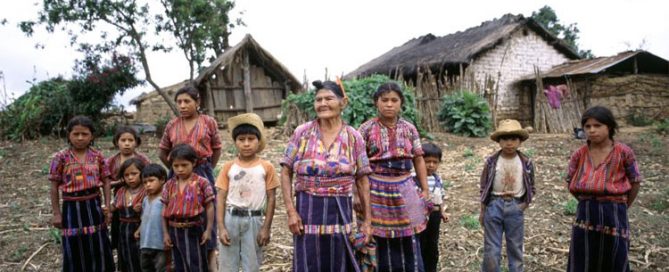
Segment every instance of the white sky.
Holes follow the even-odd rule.
[[[591,49],[596,56],[609,56],[625,50],[641,48],[669,60],[669,0],[618,0],[600,1],[552,0],[542,1],[520,0],[511,1],[485,0],[448,1],[442,0],[267,0],[238,0],[233,16],[241,16],[247,25],[233,30],[231,45],[236,44],[246,33],[250,34],[301,81],[305,72],[309,80],[323,79],[326,67],[331,76],[346,73],[415,37],[430,33],[440,36],[469,28],[507,13],[528,15],[545,5],[552,6],[562,23],[578,23],[580,49]],[[31,39],[21,33],[16,25],[19,21],[34,19],[38,9],[31,0],[0,0],[0,20],[7,19],[8,23],[0,28],[0,71],[4,74],[5,82],[0,81],[0,105],[2,97],[3,83],[8,95],[15,97],[25,92],[34,78],[38,81],[59,75],[69,78],[76,58],[80,56],[71,48],[65,34],[47,34],[41,29]],[[171,85],[188,77],[188,66],[180,50],[174,50],[171,54],[150,55],[150,65],[155,81],[162,86]],[[127,105],[129,100],[143,92],[152,90],[148,84],[127,92],[121,97],[117,97],[117,102]],[[34,49],[37,42],[45,44],[46,49]]]

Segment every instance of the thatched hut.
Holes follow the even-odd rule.
[[[509,118],[519,119],[524,124],[530,124],[529,113],[522,108],[530,101],[522,101],[517,83],[520,78],[533,72],[535,66],[541,69],[546,69],[569,60],[580,59],[576,51],[532,19],[517,15],[507,14],[500,18],[485,22],[478,26],[459,32],[440,37],[429,34],[411,40],[362,65],[345,77],[349,78],[365,76],[373,74],[384,74],[407,82],[417,88],[418,108],[421,113],[423,126],[432,131],[440,130],[436,116],[441,97],[455,89],[466,89],[479,93],[489,99],[496,119]]]

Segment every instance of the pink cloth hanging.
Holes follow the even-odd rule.
[[[545,88],[544,93],[546,95],[549,105],[554,109],[556,109],[560,108],[561,104],[562,93],[560,92],[556,86],[552,85],[548,85],[546,90]]]

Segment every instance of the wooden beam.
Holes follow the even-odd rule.
[[[207,114],[215,118],[215,109],[214,98],[213,93],[211,89],[211,85],[209,80],[207,80],[205,84],[205,92],[207,96]]]
[[[250,66],[249,53],[247,49],[244,53],[243,66],[242,64],[243,72],[243,76],[244,94],[245,98],[246,112],[249,113],[253,112],[254,107],[252,94],[251,83]]]

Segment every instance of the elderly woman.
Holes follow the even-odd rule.
[[[380,85],[373,96],[374,102],[378,111],[378,116],[366,122],[360,126],[359,130],[366,142],[367,153],[373,173],[369,176],[372,212],[372,220],[373,234],[377,244],[377,251],[378,271],[424,271],[419,241],[416,235],[426,228],[426,200],[429,194],[426,178],[426,170],[419,135],[414,125],[399,117],[404,100],[404,96],[400,86],[396,83],[391,82]],[[417,192],[415,182],[410,172],[414,169],[422,191],[421,195]]]
[[[314,105],[317,115],[317,119],[301,125],[296,129],[286,148],[284,157],[281,161],[281,185],[288,216],[289,227],[294,236],[294,248],[293,271],[358,271],[358,265],[355,260],[349,237],[352,232],[352,189],[355,184],[366,219],[360,226],[360,231],[371,237],[368,175],[371,171],[366,153],[363,139],[355,129],[345,124],[341,118],[341,114],[348,101],[341,86],[331,81],[315,81],[316,94]],[[293,203],[293,175],[294,175],[296,203]]]

